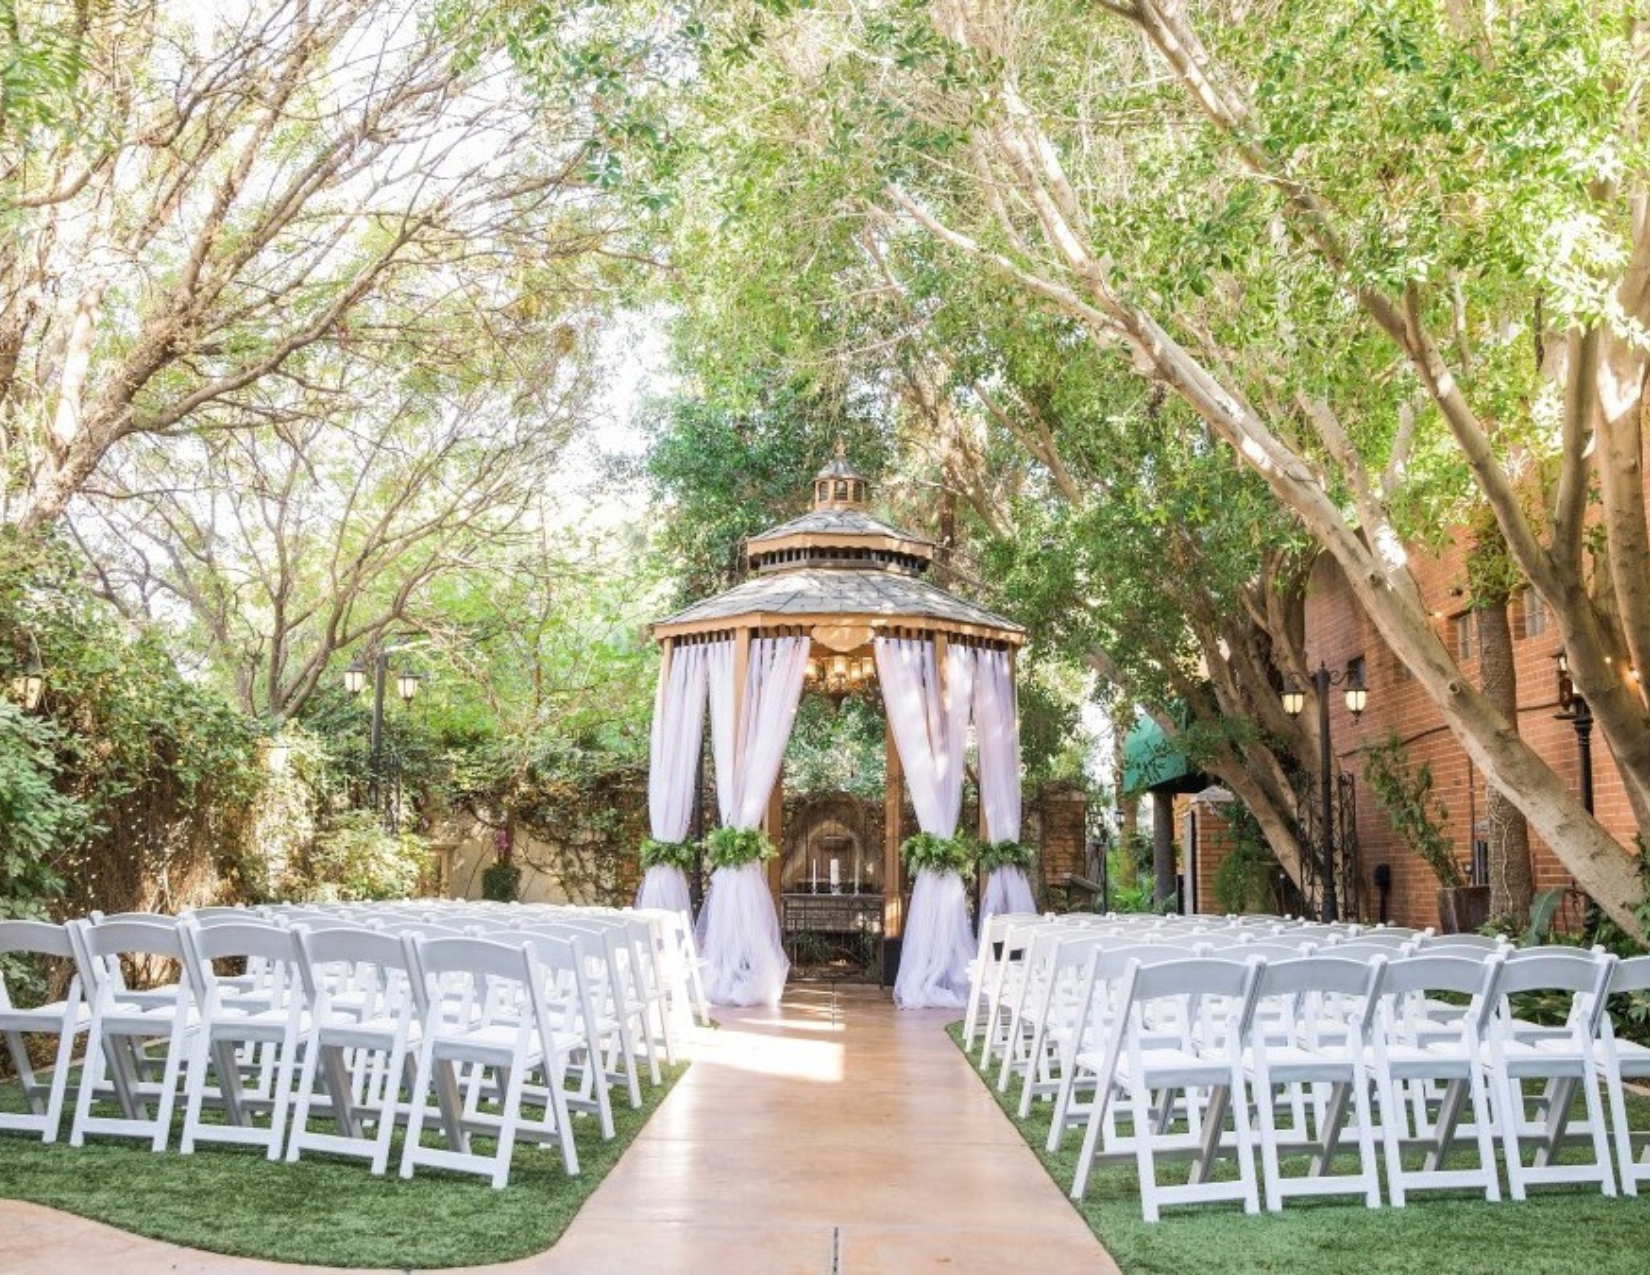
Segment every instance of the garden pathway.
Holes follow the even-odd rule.
[[[538,1275],[683,1272],[689,1275],[860,1275],[865,1272],[1045,1270],[1104,1274],[1117,1269],[979,1082],[943,1030],[955,1011],[895,1011],[886,990],[793,986],[780,1010],[718,1010],[721,1030],[702,1034],[696,1061],[552,1251],[487,1271]],[[217,1257],[145,1240],[31,1205],[0,1201],[0,1271],[118,1270],[124,1275],[170,1272],[294,1273],[301,1269]]]

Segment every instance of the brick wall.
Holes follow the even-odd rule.
[[[1040,846],[1042,885],[1063,884],[1067,874],[1085,875],[1088,803],[1086,795],[1079,787],[1049,783],[1043,787],[1027,810],[1023,838],[1028,844]]]
[[[1366,712],[1355,722],[1337,692],[1331,703],[1331,735],[1339,764],[1358,777],[1356,815],[1364,911],[1374,913],[1379,901],[1369,875],[1376,864],[1389,864],[1392,874],[1389,917],[1396,922],[1417,925],[1436,924],[1436,879],[1424,863],[1397,840],[1361,775],[1360,750],[1394,732],[1403,740],[1410,765],[1429,764],[1434,777],[1434,793],[1448,810],[1446,829],[1465,873],[1470,864],[1473,820],[1486,818],[1486,784],[1429,699],[1380,638],[1353,597],[1337,565],[1325,555],[1315,571],[1305,613],[1309,656],[1338,671],[1355,656],[1364,656],[1369,694]],[[1571,722],[1556,720],[1558,635],[1551,625],[1538,635],[1525,633],[1522,598],[1513,599],[1512,610],[1520,734],[1574,790],[1579,788],[1577,740]],[[1410,564],[1441,637],[1454,652],[1457,620],[1465,611],[1464,547],[1457,545],[1437,558],[1415,552]],[[1619,776],[1599,733],[1593,739],[1594,792],[1597,815],[1614,836],[1629,844],[1635,827]],[[1531,832],[1535,889],[1572,884],[1569,876],[1550,849]],[[1476,683],[1478,667],[1476,640],[1471,657],[1460,661],[1464,675]]]

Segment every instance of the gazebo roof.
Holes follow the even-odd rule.
[[[868,482],[840,453],[813,480],[813,509],[748,539],[746,559],[753,575],[727,591],[695,603],[653,624],[652,633],[660,641],[727,630],[800,626],[809,629],[817,642],[837,652],[860,648],[880,629],[936,630],[967,638],[1021,645],[1025,628],[921,578],[934,559],[936,545],[870,515],[866,510]]]
[[[834,536],[861,536],[897,539],[914,545],[932,545],[931,541],[911,535],[857,509],[815,509],[751,537],[746,543],[752,547],[793,535],[814,534],[828,534]]]
[[[957,632],[1021,643],[1025,628],[917,577],[878,571],[808,568],[754,577],[725,592],[696,603],[654,624],[656,638],[717,627],[714,622],[739,620],[758,627],[825,621],[836,623],[852,621],[873,626],[921,625],[936,622]]]

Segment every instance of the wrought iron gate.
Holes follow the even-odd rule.
[[[1337,788],[1333,805],[1333,865],[1339,918],[1354,919],[1363,915],[1355,811],[1355,777],[1344,773],[1337,776]],[[1307,916],[1322,916],[1324,848],[1320,789],[1317,776],[1302,773],[1296,776],[1292,785],[1296,795],[1303,857],[1300,886]]]

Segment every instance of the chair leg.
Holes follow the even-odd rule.
[[[189,1052],[184,1084],[186,1095],[184,1125],[179,1146],[179,1154],[192,1155],[206,1086],[207,1063],[212,1051],[213,1043],[208,1030],[203,1029],[198,1035],[193,1047]],[[226,1083],[220,1074],[220,1085]]]
[[[1095,1097],[1090,1108],[1071,1193],[1072,1199],[1081,1199],[1086,1189],[1087,1180],[1096,1150],[1102,1123],[1102,1115],[1109,1092],[1109,1085],[1104,1078],[1098,1078]]]
[[[271,1162],[279,1160],[282,1152],[288,1110],[292,1100],[293,1075],[300,1038],[295,1028],[289,1027],[279,1046],[273,1078],[274,1089],[269,1131],[269,1144],[266,1155]]]
[[[1628,1118],[1621,1075],[1617,1066],[1611,1066],[1606,1069],[1606,1086],[1609,1100],[1612,1126],[1616,1144],[1616,1156],[1622,1192],[1629,1197],[1636,1197],[1638,1193],[1636,1165],[1632,1147],[1631,1129]]]
[[[85,1127],[91,1116],[92,1100],[104,1062],[103,1035],[99,1018],[94,1016],[89,1028],[86,1054],[83,1061],[79,1087],[76,1098],[75,1112],[70,1131],[70,1146],[78,1148],[84,1145]]]
[[[181,1010],[176,1018],[169,1041],[166,1061],[162,1073],[161,1089],[156,1114],[156,1127],[151,1149],[156,1152],[164,1151],[169,1140],[171,1121],[184,1059],[186,1039],[186,1024]]]
[[[1351,1086],[1360,1158],[1367,1189],[1365,1197],[1367,1207],[1373,1209],[1380,1208],[1381,1198],[1368,1081],[1367,1076],[1355,1076]]]
[[[1485,1198],[1492,1202],[1499,1202],[1501,1195],[1499,1181],[1490,1129],[1490,1113],[1483,1074],[1479,1068],[1474,1067],[1469,1081],[1480,1161],[1485,1173]],[[1448,1132],[1453,1134],[1453,1122]]]
[[[420,1143],[426,1106],[430,1094],[433,1066],[433,1040],[427,1038],[420,1050],[410,1106],[408,1126],[405,1138],[399,1175],[404,1179],[413,1177],[416,1150]]]
[[[1130,1098],[1135,1134],[1134,1138],[1143,1216],[1145,1221],[1156,1222],[1160,1216],[1153,1150],[1153,1125],[1149,1094],[1144,1084],[1137,1080],[1130,1080]],[[1169,1095],[1165,1093],[1162,1098],[1165,1105],[1170,1101]]]
[[[1276,1142],[1277,1132],[1272,1083],[1264,1069],[1257,1068],[1253,1090],[1255,1094],[1265,1192],[1265,1204],[1268,1211],[1279,1212],[1282,1208],[1281,1170]]]
[[[1387,1184],[1389,1200],[1394,1208],[1405,1208],[1405,1181],[1401,1158],[1400,1132],[1407,1127],[1408,1117],[1407,1109],[1391,1076],[1383,1073],[1377,1080],[1378,1097],[1381,1113],[1381,1127],[1387,1170]]]
[[[54,1143],[58,1137],[71,1069],[76,1030],[72,1023],[60,1034],[50,1087],[42,1139],[43,1143]]]

